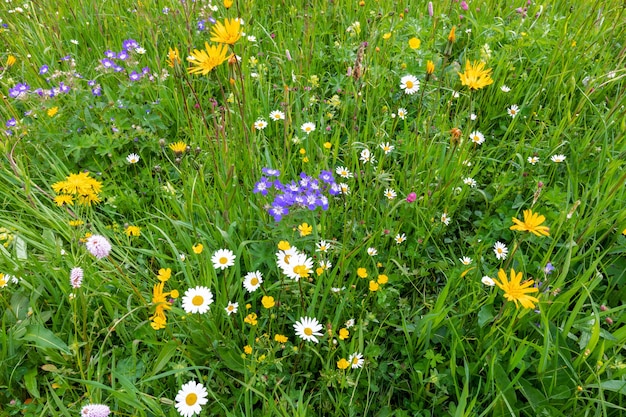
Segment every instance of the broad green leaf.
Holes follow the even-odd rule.
[[[70,350],[66,343],[64,342],[52,332],[41,325],[35,324],[27,327],[27,331],[23,338],[25,340],[33,342],[36,348],[49,349],[54,349],[59,350],[68,355],[71,354]]]

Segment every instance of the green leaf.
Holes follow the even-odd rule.
[[[52,332],[41,325],[35,324],[27,327],[27,331],[22,339],[33,342],[36,348],[47,349],[54,349],[59,350],[67,355],[71,354],[70,350],[66,343],[59,338]]]
[[[492,321],[495,316],[495,312],[492,305],[484,305],[480,310],[478,314],[478,323],[479,327],[483,327],[488,323]]]
[[[609,380],[607,381],[603,381],[598,384],[591,384],[586,386],[586,388],[596,388],[610,391],[618,393],[622,395],[626,395],[626,381],[620,380]]]
[[[31,368],[24,376],[24,384],[30,395],[35,398],[40,398],[40,394],[38,389],[37,378],[37,368]]]

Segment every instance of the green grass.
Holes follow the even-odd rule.
[[[426,2],[338,1],[238,1],[227,11],[221,2],[199,2],[70,0],[44,7],[37,2],[1,3],[0,104],[0,273],[4,274],[0,291],[0,415],[76,416],[86,404],[105,403],[116,416],[176,416],[175,398],[182,385],[194,379],[209,390],[201,415],[297,416],[625,416],[626,172],[625,12],[621,1],[535,4],[470,1],[465,11],[458,2],[435,2],[432,18]],[[277,223],[267,210],[277,192],[253,193],[264,167],[279,169],[282,184],[330,170],[351,192],[329,197],[327,210],[294,208]],[[240,60],[218,66],[205,76],[187,75],[187,56],[211,38],[209,19],[242,17],[244,34],[230,49]],[[92,206],[56,206],[53,185],[83,170],[102,183],[101,202]],[[540,286],[536,308],[515,307],[498,287],[485,286],[480,279],[513,269]],[[287,241],[313,259],[313,270],[296,283],[282,272],[276,261],[279,241]],[[163,291],[177,290],[163,330],[152,329],[154,285],[160,268],[172,269]],[[207,314],[187,314],[181,304],[184,292],[199,285],[211,288],[214,299]],[[458,78],[467,61],[484,61],[494,84],[472,92]],[[145,52],[131,54],[120,72],[100,68],[107,49],[119,53],[126,39],[135,39]],[[529,209],[545,216],[549,237],[509,229]],[[304,316],[318,319],[323,328],[319,343],[301,341],[292,326]],[[110,255],[98,260],[83,245],[88,233],[104,235],[114,246]],[[210,258],[217,249],[231,249],[236,256],[234,266],[216,270]],[[263,276],[261,288],[249,294],[242,285],[246,273],[259,270]],[[400,89],[400,79],[410,73],[421,82],[419,92],[409,96]],[[356,352],[364,355],[363,368],[341,370],[336,363]],[[73,267],[84,269],[83,286],[73,289],[68,278]],[[24,98],[10,97],[10,90],[21,82],[31,86]],[[168,67],[168,49],[179,48],[182,65]],[[507,259],[497,259],[492,248],[498,240],[508,247]],[[45,91],[62,83],[71,89],[48,98]],[[486,137],[482,146],[472,143],[468,135],[477,130]],[[168,146],[180,140],[189,146],[178,156]],[[337,336],[348,320],[355,320],[345,341]],[[268,117],[271,111],[283,110],[286,119],[275,122]],[[238,312],[228,316],[224,309],[229,302],[239,302]],[[355,176],[343,180],[334,170],[343,166]],[[389,278],[376,292],[370,288],[381,274]],[[320,239],[331,243],[328,253],[315,251]],[[148,68],[140,81],[130,81],[129,73]],[[277,305],[264,309],[262,296],[273,296]],[[126,236],[128,225],[140,227],[141,236]],[[372,164],[360,160],[365,148],[376,158]],[[298,225],[311,224],[312,234],[300,236]],[[300,126],[313,121],[317,129],[306,135]],[[315,270],[323,259],[333,265],[319,274]],[[261,131],[252,127],[260,117],[269,124]],[[130,152],[141,156],[135,165],[125,161]],[[256,326],[243,321],[251,313],[258,315]],[[379,145],[389,142],[395,148],[386,155]],[[506,112],[513,104],[520,107],[514,119]],[[422,42],[416,50],[408,46],[414,36]],[[427,60],[436,65],[433,75],[426,74]],[[561,164],[550,161],[558,153],[567,157]],[[387,188],[398,194],[392,201],[384,196]],[[287,336],[288,343],[277,343],[275,334]],[[456,41],[447,40],[454,25]],[[516,7],[527,7],[525,19]]]

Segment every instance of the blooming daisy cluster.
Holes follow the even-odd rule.
[[[280,175],[280,171],[268,168],[262,168],[263,175],[259,181],[254,185],[253,192],[261,194],[265,196],[273,190],[274,198],[267,211],[273,216],[275,221],[278,222],[293,209],[298,208],[306,208],[310,210],[314,210],[320,206],[323,210],[328,210],[329,198],[326,194],[330,196],[338,195],[341,191],[340,186],[336,183],[332,172],[322,170],[317,178],[312,177],[303,172],[300,175],[300,179],[284,184],[278,179],[270,179]]]

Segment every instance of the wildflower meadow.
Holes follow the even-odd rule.
[[[57,1],[1,0],[0,9],[0,416],[374,416],[379,417],[626,416],[626,12],[623,1],[369,0],[71,0]]]

